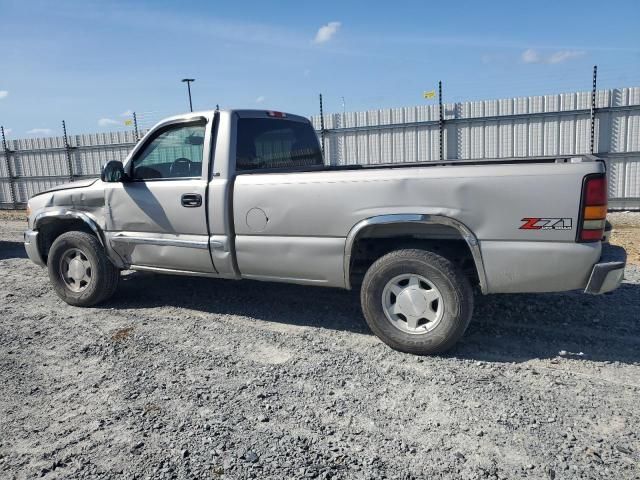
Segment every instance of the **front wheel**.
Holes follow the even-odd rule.
[[[361,302],[365,318],[372,331],[386,344],[399,351],[422,355],[443,352],[451,348],[463,335],[471,319],[473,308],[473,293],[468,279],[448,260],[432,252],[415,249],[405,249],[392,252],[378,259],[367,271],[362,285]]]
[[[77,231],[70,231],[59,236],[54,242],[50,249],[47,261],[48,271],[50,280],[58,296],[68,304],[76,306],[92,306],[111,297],[116,290],[119,278],[119,271],[108,258],[102,246],[96,237],[88,233]]]

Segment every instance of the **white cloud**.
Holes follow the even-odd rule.
[[[98,125],[102,127],[117,125],[120,125],[120,122],[109,118],[102,118],[98,120]]]
[[[13,129],[9,128],[5,128],[4,131],[7,136],[11,134],[13,131]]]
[[[120,114],[121,117],[132,117],[133,115],[133,111],[129,109]]]
[[[536,50],[532,49],[526,49],[522,54],[522,61],[525,63],[540,63],[541,58],[539,54]]]
[[[556,52],[549,57],[548,62],[552,64],[561,63],[576,58],[583,56],[585,53],[584,51],[568,50],[562,50]]]
[[[6,98],[8,96],[9,92],[6,90],[0,90],[0,99]]]
[[[527,49],[522,53],[521,58],[523,62],[531,64],[533,63],[556,64],[563,63],[570,60],[583,56],[586,52],[578,50],[559,50],[548,55],[544,55],[533,49]]]
[[[333,21],[327,24],[320,27],[315,36],[314,43],[319,44],[325,43],[332,39],[337,32],[341,26],[341,22]]]
[[[38,135],[42,136],[47,135],[51,135],[52,133],[52,129],[46,128],[35,128],[26,132],[27,134],[32,135]]]
[[[265,97],[264,96],[260,96],[256,98],[256,103],[260,103],[259,104],[264,102],[265,101]]]

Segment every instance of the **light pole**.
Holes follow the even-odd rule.
[[[181,80],[181,81],[187,83],[190,111],[193,112],[192,102],[190,86],[190,83],[195,81],[195,79],[190,78],[186,78]]]

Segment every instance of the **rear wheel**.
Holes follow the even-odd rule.
[[[468,279],[449,260],[434,253],[417,249],[405,249],[392,252],[380,258],[367,271],[362,285],[361,300],[364,316],[371,330],[385,343],[396,350],[416,354],[430,354],[443,352],[451,348],[464,333],[471,319],[473,307],[473,293]]]
[[[71,231],[60,235],[54,242],[49,252],[47,263],[50,280],[58,296],[70,305],[81,306],[91,306],[110,298],[116,290],[119,278],[119,270],[110,262],[102,246],[96,237],[88,233],[77,231]]]

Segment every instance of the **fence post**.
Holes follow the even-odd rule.
[[[10,151],[7,146],[4,127],[0,126],[1,137],[8,175],[9,181],[10,198],[13,210],[16,208],[16,198],[15,187],[14,182],[15,178],[12,172],[10,157]]]
[[[438,83],[438,90],[439,112],[439,154],[440,160],[444,160],[443,136],[444,134],[444,117],[443,113],[442,92],[442,83],[440,80]]]
[[[595,124],[596,102],[597,74],[597,65],[593,65],[592,91],[591,97],[590,126],[590,153],[594,155],[595,139]]]
[[[320,117],[321,127],[321,142],[322,154],[323,160],[325,157],[325,131],[324,124],[323,107],[323,103],[322,94],[319,94]]]
[[[73,181],[75,176],[73,170],[73,165],[71,157],[71,148],[69,144],[68,139],[65,120],[62,121],[63,132],[64,144],[67,161],[68,166],[69,178],[70,181]]]
[[[136,112],[133,112],[134,131],[136,143],[139,139],[139,133],[137,119]]]

